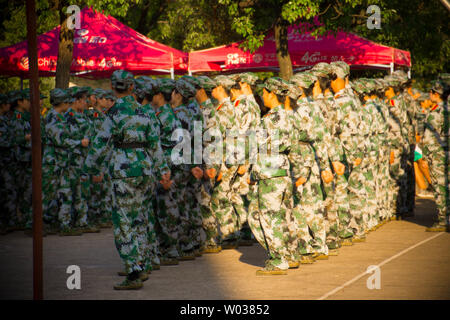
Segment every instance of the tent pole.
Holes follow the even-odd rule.
[[[192,73],[190,69],[188,69],[188,75],[191,76],[192,76]]]
[[[174,74],[174,68],[172,68],[170,69],[171,79],[175,79]]]
[[[407,72],[408,78],[409,79],[411,79],[411,68],[408,68],[408,74]]]
[[[394,64],[392,61],[390,64],[390,73],[391,75],[394,71]]]
[[[31,135],[32,157],[32,201],[33,223],[33,296],[34,300],[43,300],[43,234],[42,229],[43,225],[42,212],[42,179],[41,142],[40,119],[40,107],[38,75],[38,68],[36,22],[36,7],[35,0],[26,0],[26,7],[27,33],[30,79],[29,84],[31,97]]]

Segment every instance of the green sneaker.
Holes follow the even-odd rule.
[[[195,257],[194,250],[189,250],[191,251],[186,251],[181,253],[180,258],[179,256],[178,260],[181,261],[195,260]]]
[[[137,290],[142,288],[143,286],[142,280],[140,279],[132,280],[125,279],[124,281],[115,285],[114,286],[114,290]]]
[[[147,272],[144,271],[139,274],[139,279],[143,282],[144,282],[149,279],[149,276]]]
[[[97,227],[93,225],[86,225],[88,226],[81,227],[80,230],[84,233],[98,233],[100,232],[100,228]]]
[[[205,247],[204,248],[202,252],[204,254],[216,253],[220,253],[222,251],[222,247],[220,246],[214,246],[210,245]]]
[[[179,265],[179,260],[176,258],[162,258],[160,264],[162,266]]]
[[[445,225],[440,225],[439,223],[435,223],[430,227],[426,228],[425,232],[446,232],[446,228],[447,229]]]
[[[225,240],[227,241],[223,241],[221,246],[223,250],[234,249],[236,249],[238,246],[238,242],[235,240]]]

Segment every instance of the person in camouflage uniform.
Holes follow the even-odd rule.
[[[425,230],[429,232],[437,232],[450,231],[449,213],[450,203],[450,177],[449,170],[450,122],[449,110],[448,108],[450,88],[449,84],[440,79],[434,82],[429,94],[433,105],[429,111],[423,126],[419,128],[420,146],[423,151],[423,155],[428,165],[438,213],[437,221],[430,227]]]
[[[333,141],[318,103],[311,99],[313,89],[318,78],[311,73],[304,72],[294,75],[291,80],[300,90],[302,94],[297,99],[297,108],[294,113],[294,126],[299,134],[298,139],[302,153],[307,161],[293,165],[301,167],[298,172],[301,172],[300,181],[296,184],[298,201],[295,210],[302,212],[313,235],[311,244],[319,259],[326,259],[328,256],[328,247],[326,243],[326,233],[324,194],[321,185],[321,176],[325,184],[331,184],[333,177],[330,166],[329,158],[332,163],[340,161],[334,147]],[[306,254],[302,256],[302,263],[311,263],[311,258],[307,255],[309,250],[305,250]],[[333,220],[330,213],[330,220],[337,224],[337,215]],[[316,162],[316,155],[319,162]]]
[[[352,91],[347,89],[345,82],[349,74],[349,67],[345,62],[339,61],[330,63],[333,72],[330,75],[331,83],[331,87],[334,94],[334,107],[336,111],[336,131],[342,144],[344,151],[344,164],[346,168],[346,175],[348,180],[348,184],[350,211],[352,218],[351,226],[354,234],[353,238],[349,238],[342,240],[341,245],[352,245],[352,240],[364,239],[363,209],[366,202],[366,191],[364,187],[365,179],[361,165],[367,151],[367,142],[364,136],[360,133],[368,131],[363,127],[365,123],[362,119],[353,95]]]
[[[106,159],[110,159],[107,169],[112,177],[113,189],[112,195],[113,205],[112,217],[114,228],[115,243],[128,275],[123,282],[113,287],[118,290],[142,288],[142,281],[149,277],[144,274],[148,269],[149,252],[142,251],[147,247],[139,242],[148,241],[148,233],[147,228],[153,228],[148,219],[147,210],[151,204],[151,200],[156,180],[160,178],[162,184],[170,183],[170,171],[163,157],[159,139],[150,120],[142,111],[139,105],[131,94],[133,89],[133,75],[123,70],[116,70],[111,77],[111,83],[118,97],[115,104],[107,112],[107,116],[93,142],[85,162],[84,172],[94,175],[93,182],[101,182]]]
[[[87,155],[89,142],[93,135],[93,129],[91,123],[86,114],[87,106],[88,87],[79,87],[75,86],[68,89],[74,101],[70,106],[65,115],[66,121],[71,133],[72,139],[85,142],[80,145],[75,145],[71,150],[71,156],[69,170],[69,176],[72,193],[72,200],[73,226],[85,233],[93,233],[101,231],[88,218],[88,203],[90,196],[90,181],[89,177],[83,175],[82,168]]]
[[[213,190],[216,174],[216,170],[214,166],[215,162],[207,153],[209,146],[214,144],[206,137],[212,137],[215,133],[221,136],[220,132],[215,126],[215,116],[216,108],[211,97],[211,92],[217,85],[215,81],[206,76],[200,76],[197,78],[199,83],[196,94],[196,99],[202,113],[203,125],[203,149],[205,150],[204,159],[204,177],[201,188],[201,200],[200,202],[203,221],[203,228],[205,232],[205,244],[203,249],[203,253],[217,253],[221,251],[219,230],[218,223],[215,212],[212,208],[211,203],[211,197]],[[213,152],[211,156],[215,156]]]
[[[292,245],[293,240],[289,227],[293,222],[292,211],[293,207],[292,184],[290,169],[291,161],[300,162],[301,160],[295,148],[296,144],[292,134],[292,115],[288,113],[280,100],[284,100],[285,95],[288,90],[288,84],[279,78],[270,78],[262,85],[263,95],[264,104],[271,110],[262,118],[261,127],[257,134],[259,145],[256,163],[252,165],[251,180],[256,182],[258,186],[258,211],[253,211],[248,217],[248,223],[257,241],[267,250],[269,257],[263,269],[257,271],[257,275],[268,275],[287,274],[287,270],[290,266],[288,261],[297,261],[299,257],[296,251],[297,247]]]
[[[88,202],[88,217],[90,222],[102,228],[108,228],[112,226],[111,219],[111,198],[110,194],[111,186],[111,178],[105,173],[103,179],[103,183],[101,184],[90,183],[90,196]],[[90,107],[85,113],[91,124],[92,132],[92,138],[94,138],[101,127],[106,118],[106,116],[103,109],[107,107],[104,100],[106,100],[107,92],[100,88],[96,88],[89,97]]]
[[[12,136],[12,146],[14,149],[14,154],[17,167],[14,173],[15,179],[15,183],[17,187],[17,199],[18,207],[25,225],[25,232],[29,235],[31,235],[32,222],[32,209],[31,204],[32,192],[31,177],[32,179],[31,164],[31,128],[30,99],[29,89],[19,91],[16,103],[17,105],[14,109],[14,114],[11,120]]]
[[[200,185],[196,183],[199,182],[203,175],[202,169],[192,162],[194,151],[193,147],[194,135],[194,116],[187,106],[191,97],[195,96],[196,90],[192,85],[184,80],[181,79],[176,82],[175,87],[172,93],[171,104],[174,113],[181,124],[183,130],[176,135],[182,135],[182,142],[188,149],[182,148],[182,154],[178,154],[180,162],[176,164],[179,169],[173,177],[176,182],[176,186],[179,200],[178,205],[180,212],[179,239],[181,251],[180,260],[190,260],[196,256],[194,255],[199,253],[205,239],[205,235],[202,226],[202,222],[200,204],[197,200],[197,192]],[[173,162],[176,151],[174,149],[171,156]]]
[[[236,111],[230,99],[230,89],[236,82],[224,75],[220,75],[214,79],[217,85],[212,91],[212,95],[218,102],[214,116],[212,127],[218,128],[222,136],[222,141],[223,159],[221,163],[216,163],[214,169],[219,172],[217,176],[217,181],[211,196],[211,203],[212,209],[215,213],[218,222],[221,239],[221,245],[222,249],[229,249],[236,248],[238,244],[239,232],[241,228],[239,217],[234,210],[233,204],[231,200],[232,184],[237,173],[238,167],[236,156],[236,139],[237,135],[236,120]]]
[[[157,196],[155,210],[156,214],[157,226],[159,226],[158,239],[162,256],[161,261],[161,265],[178,265],[178,259],[180,255],[179,233],[178,228],[180,221],[180,212],[178,206],[178,197],[175,178],[174,184],[165,188],[161,185],[157,185],[156,192]],[[151,102],[160,125],[160,140],[164,156],[174,177],[177,173],[177,168],[173,163],[171,158],[172,150],[179,140],[172,139],[172,135],[177,129],[181,128],[181,124],[175,115],[169,103],[174,86],[174,82],[163,79],[148,81],[147,95],[152,98]]]
[[[46,116],[43,120],[42,127],[42,140],[43,144],[42,167],[42,190],[43,198],[42,202],[44,219],[50,226],[51,231],[58,228],[58,213],[59,209],[58,192],[59,181],[63,170],[62,162],[58,161],[58,155],[61,151],[54,142],[57,138],[55,140],[55,135],[60,135],[58,126],[63,120],[63,114],[67,111],[69,103],[73,102],[73,100],[68,92],[62,89],[57,88],[50,91],[50,102],[53,107],[48,111]],[[68,226],[70,222],[70,217],[65,221],[61,221],[62,226]]]

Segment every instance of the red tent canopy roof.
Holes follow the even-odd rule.
[[[330,32],[325,35],[316,38],[308,32],[298,32],[299,26],[291,26],[288,31],[289,52],[294,68],[298,67],[311,66],[319,62],[328,62],[343,60],[353,67],[363,67],[386,68],[392,63],[396,66],[411,67],[411,58],[409,52],[378,44],[351,33],[339,32],[335,36]],[[189,71],[194,72],[212,71],[261,70],[273,70],[278,69],[278,63],[276,55],[274,35],[272,31],[264,41],[264,45],[252,54],[239,48],[242,42],[196,51],[189,53]]]
[[[112,72],[117,69],[125,69],[136,74],[147,74],[167,72],[172,68],[176,71],[184,73],[187,68],[188,54],[161,44],[146,37],[118,21],[112,16],[106,16],[89,8],[84,8],[81,12],[81,29],[75,30],[73,56],[71,74],[89,77],[109,77]],[[17,44],[0,49],[0,75],[28,77],[28,55],[27,42],[23,41]],[[59,26],[46,33],[38,36],[38,63],[40,76],[54,76],[56,71],[56,65],[58,53],[59,33]]]

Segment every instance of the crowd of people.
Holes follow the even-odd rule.
[[[42,119],[43,212],[46,232],[67,236],[75,236],[113,226],[116,247],[126,269],[118,273],[127,278],[114,289],[140,289],[150,272],[164,265],[176,265],[181,261],[258,242],[267,250],[268,258],[257,275],[286,274],[288,269],[337,255],[340,247],[365,241],[366,234],[393,219],[410,216],[414,213],[415,185],[414,162],[419,160],[434,193],[438,212],[436,221],[427,231],[443,232],[449,229],[449,118],[448,109],[449,77],[445,75],[434,81],[428,94],[415,89],[406,73],[400,70],[378,79],[360,78],[349,81],[350,68],[345,62],[318,63],[309,70],[295,74],[288,82],[276,76],[263,80],[251,72],[215,76],[183,76],[177,80],[165,78],[136,77],[124,70],[116,70],[111,77],[111,90],[71,87],[67,89],[54,89],[49,93],[52,107]],[[0,222],[2,233],[23,228],[30,235],[32,225],[30,94],[28,90],[19,90],[1,96],[0,136],[2,213]],[[198,160],[198,133],[201,152]],[[258,147],[252,150],[252,140]]]

